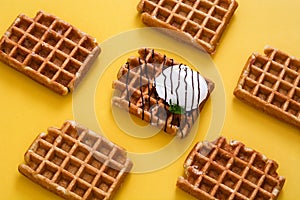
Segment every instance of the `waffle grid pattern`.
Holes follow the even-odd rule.
[[[142,15],[142,19],[145,24],[152,26],[157,26],[179,31],[184,33],[201,45],[208,53],[214,53],[217,45],[222,34],[230,20],[230,19],[238,5],[235,0],[142,0],[138,6],[138,10],[143,13]]]
[[[243,71],[237,87],[234,93],[239,98],[246,101],[250,101],[251,104],[279,118],[300,127],[300,60],[289,55],[279,50],[269,47],[265,47],[265,55],[253,54],[249,59]]]
[[[67,199],[110,199],[122,182],[126,175],[130,170],[132,166],[132,162],[126,157],[126,152],[121,148],[106,139],[71,121],[67,121],[63,125],[61,129],[53,128],[48,128],[48,134],[42,134],[35,140],[30,148],[25,155],[26,164],[21,164],[19,167],[20,172],[34,181],[49,189],[55,193]]]
[[[19,15],[15,21],[7,31],[0,41],[0,59],[4,62],[27,75],[42,84],[59,93],[64,95],[74,88],[75,80],[84,75],[94,60],[101,51],[94,38],[80,31],[74,27],[52,15],[40,12],[32,19],[24,15]]]
[[[250,200],[255,199],[264,200],[277,199],[285,181],[284,177],[278,176],[276,171],[278,167],[276,162],[267,158],[256,151],[246,147],[241,142],[231,141],[229,144],[224,137],[220,137],[214,142],[208,142],[198,143],[191,152],[185,163],[185,170],[186,178],[179,177],[177,184],[177,186],[185,191],[190,193],[199,199],[238,200]]]
[[[115,93],[112,100],[113,104],[119,107],[127,110],[131,113],[148,122],[152,125],[160,128],[172,135],[178,134],[181,137],[185,137],[189,132],[194,122],[195,122],[204,103],[201,104],[199,109],[195,109],[184,114],[176,114],[169,112],[169,105],[157,95],[155,88],[155,78],[166,68],[178,64],[174,61],[166,56],[156,52],[153,50],[145,48],[139,50],[140,57],[131,57],[126,64],[122,66],[118,74],[118,80],[114,81],[113,86],[115,90]],[[211,92],[213,88],[213,83],[207,80],[209,87],[209,92]]]

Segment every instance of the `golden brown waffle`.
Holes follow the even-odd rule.
[[[237,141],[230,141],[229,144],[223,136],[212,142],[201,142],[195,145],[186,160],[184,165],[185,171],[185,177],[178,177],[177,186],[181,189],[201,200],[212,200],[216,199],[221,200],[252,200],[256,199],[263,200],[273,200],[277,198],[285,182],[285,178],[277,174],[278,164],[274,161],[267,158],[262,154],[252,149],[245,147],[245,145]]]
[[[79,30],[73,26],[63,21],[52,15],[39,11],[33,19],[21,14],[16,19],[3,36],[0,41],[0,60],[17,70],[21,72],[45,86],[62,95],[65,95],[74,89],[76,85],[84,76],[100,53],[100,48],[95,39]]]
[[[300,60],[281,51],[267,46],[264,51],[265,55],[261,55],[257,53],[252,54],[248,60],[243,70],[234,93],[236,97],[261,110],[284,121],[294,125],[300,128]]]
[[[25,154],[25,164],[19,165],[19,171],[24,175],[33,181],[49,190],[66,199],[92,199],[99,200],[110,199],[116,192],[132,167],[132,162],[126,156],[125,150],[101,136],[85,128],[73,121],[66,121],[60,129],[56,128],[50,127],[47,134],[43,133],[38,136]]]
[[[112,99],[112,103],[117,106],[126,110],[154,126],[161,128],[166,132],[172,135],[178,134],[180,137],[184,137],[189,133],[201,110],[213,89],[215,84],[210,80],[206,79],[208,86],[208,94],[205,100],[200,104],[199,109],[195,109],[182,114],[175,114],[170,112],[170,108],[168,104],[158,96],[153,83],[155,83],[155,78],[166,68],[178,64],[172,59],[166,57],[166,56],[154,51],[153,49],[142,48],[138,52],[140,57],[132,57],[128,59],[127,63],[120,68],[117,77],[119,79],[113,82],[113,88],[115,89],[115,93]]]
[[[197,46],[202,48],[210,54],[214,53],[221,37],[232,16],[238,5],[238,3],[234,0],[141,0],[137,8],[141,15],[143,23],[149,26],[165,28],[179,32],[179,35],[170,32],[171,35],[185,41],[191,42]]]

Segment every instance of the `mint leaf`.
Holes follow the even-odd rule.
[[[169,106],[169,110],[171,113],[178,114],[184,114],[185,113],[185,109],[182,107],[176,104],[172,104],[172,102],[170,99]]]

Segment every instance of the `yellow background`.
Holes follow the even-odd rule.
[[[300,39],[299,12],[300,4],[298,0],[283,1],[279,0],[240,0],[238,9],[223,36],[215,54],[212,58],[222,77],[226,95],[226,114],[225,123],[221,134],[229,138],[243,141],[246,145],[264,153],[268,157],[276,160],[279,164],[279,174],[286,177],[286,182],[279,199],[283,200],[298,199],[300,195],[299,185],[300,175],[299,171],[300,161],[300,130],[273,118],[235,99],[232,93],[246,60],[252,52],[257,51],[262,53],[265,45],[270,45],[283,50],[296,57],[300,57]],[[61,199],[55,195],[41,188],[19,174],[17,170],[17,165],[23,162],[23,155],[36,136],[50,126],[60,126],[67,119],[73,119],[72,102],[72,95],[62,97],[48,90],[2,63],[0,63],[0,131],[1,135],[0,156],[0,199]],[[19,13],[24,13],[32,18],[39,9],[54,14],[93,36],[101,43],[116,34],[144,26],[140,21],[136,8],[138,0],[80,0],[53,0],[49,1],[43,0],[0,0],[0,33],[3,34]],[[174,163],[167,167],[155,172],[129,175],[123,186],[118,192],[115,199],[194,199],[175,187],[176,180],[183,172],[182,164],[188,152],[187,152]],[[111,83],[109,77],[105,83],[108,91],[111,87]],[[209,110],[205,109],[203,113],[209,115]],[[194,143],[203,137],[199,136]],[[211,107],[209,101],[207,107]],[[87,78],[93,74],[88,74]],[[142,150],[150,150],[146,148]]]

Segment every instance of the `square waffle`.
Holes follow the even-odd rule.
[[[43,85],[60,94],[65,95],[72,91],[84,76],[100,53],[100,48],[95,39],[79,30],[73,26],[52,15],[39,11],[33,19],[28,17],[23,14],[19,15],[0,40],[0,60]]]
[[[177,135],[181,137],[185,137],[189,133],[201,110],[213,89],[214,89],[214,84],[210,79],[205,79],[208,86],[208,94],[205,100],[200,104],[198,109],[191,110],[183,114],[175,114],[171,112],[169,104],[159,97],[153,85],[155,83],[155,79],[164,69],[177,64],[173,59],[169,58],[164,55],[154,51],[154,49],[142,48],[138,51],[140,57],[130,57],[127,62],[120,69],[117,76],[118,79],[113,82],[113,88],[115,89],[115,93],[112,99],[112,103],[116,106],[124,109],[143,120],[150,123],[150,124],[159,128],[172,135]]]
[[[221,200],[252,200],[256,199],[265,200],[273,200],[277,198],[285,182],[285,178],[277,174],[278,164],[274,161],[267,158],[262,154],[252,149],[248,148],[242,143],[238,141],[230,141],[229,144],[223,136],[212,142],[201,142],[197,143],[190,153],[186,160],[184,165],[185,171],[185,177],[178,177],[177,186],[181,189],[201,200],[212,200],[216,199]]]
[[[266,47],[264,51],[265,55],[261,55],[257,53],[252,54],[246,63],[234,92],[235,96],[245,102],[265,112],[297,127],[300,128],[300,60],[281,51],[271,47]]]
[[[103,137],[72,121],[66,121],[60,129],[52,127],[48,128],[48,133],[42,133],[36,138],[28,150],[25,155],[25,164],[19,165],[19,171],[28,178],[56,194],[66,199],[75,199],[79,200],[84,199],[102,200],[111,199],[122,183],[132,167],[132,162],[127,158],[125,150]]]
[[[149,26],[165,28],[178,32],[179,36],[171,32],[170,33],[171,35],[192,43],[211,54],[214,53],[222,35],[232,16],[238,5],[238,3],[234,0],[141,0],[137,7],[138,11],[141,13],[141,18],[143,23]]]

